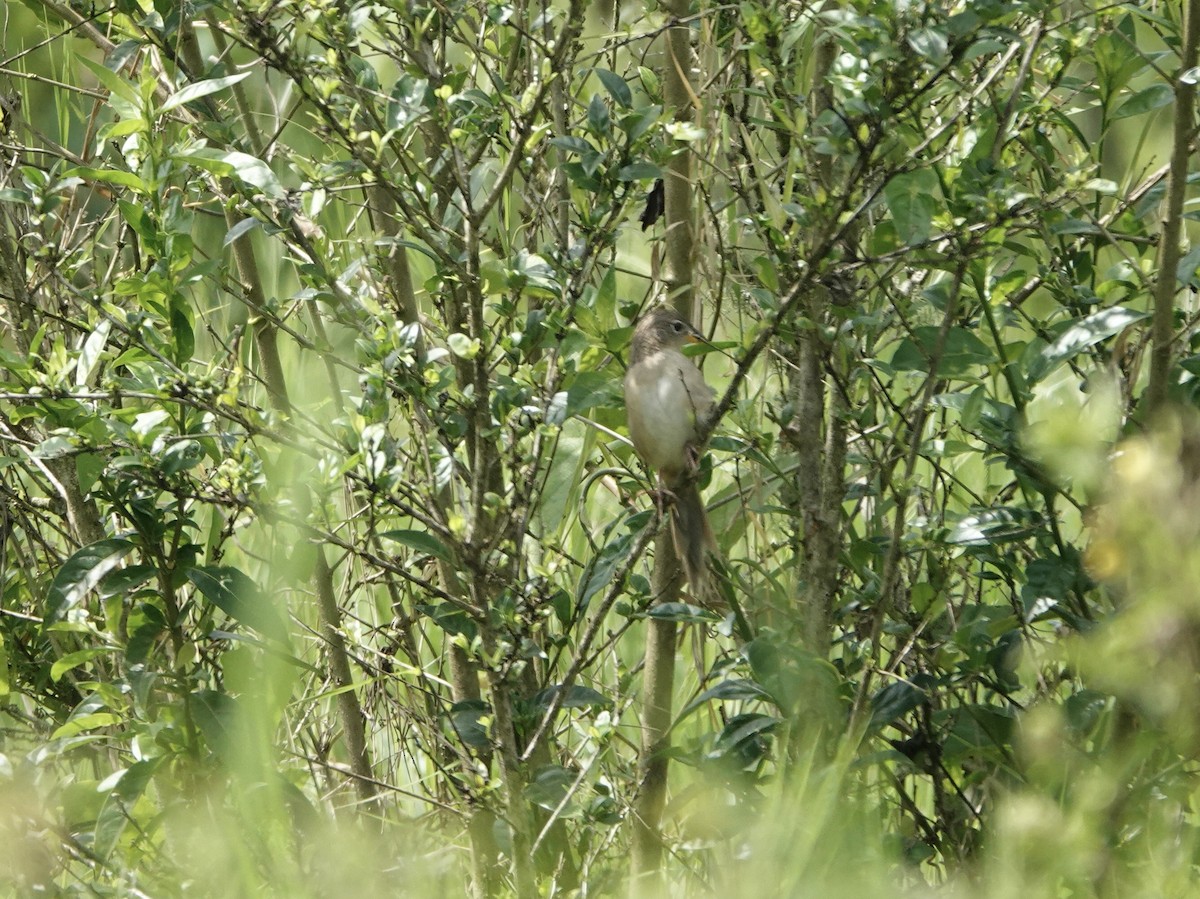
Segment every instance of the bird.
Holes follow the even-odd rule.
[[[685,345],[705,340],[697,329],[677,311],[658,307],[643,315],[634,330],[624,388],[628,430],[635,449],[646,466],[656,472],[661,486],[673,497],[672,524],[676,548],[691,592],[701,599],[705,591],[706,553],[717,546],[695,478],[701,447],[699,430],[714,403],[715,394],[696,365],[681,351]]]

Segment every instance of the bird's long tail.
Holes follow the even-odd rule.
[[[674,512],[674,539],[687,581],[697,600],[704,601],[707,570],[706,555],[707,551],[716,549],[717,544],[708,519],[704,504],[698,489],[694,483],[687,483],[671,488],[675,497]]]

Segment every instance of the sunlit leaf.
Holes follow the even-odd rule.
[[[121,835],[132,818],[134,804],[144,793],[161,762],[161,757],[136,761],[127,768],[108,777],[97,787],[97,791],[107,795],[96,821],[92,851],[101,859],[105,859],[112,853]]]
[[[1059,334],[1056,340],[1044,350],[1036,361],[1030,365],[1028,374],[1031,383],[1043,378],[1060,364],[1072,358],[1085,349],[1118,333],[1133,324],[1147,317],[1149,313],[1119,306],[1115,306],[1097,311],[1077,320]]]
[[[1040,521],[1040,517],[1028,509],[999,507],[962,516],[946,537],[946,543],[954,544],[977,545],[1011,541],[1029,535]]]
[[[77,362],[75,373],[75,383],[78,388],[91,383],[102,354],[106,345],[112,326],[112,320],[105,318],[99,321],[84,343]]]
[[[108,538],[82,548],[69,557],[56,574],[47,593],[45,620],[47,624],[61,619],[82,600],[84,596],[98,585],[105,575],[117,567],[134,546],[132,541],[122,538]]]
[[[1110,119],[1115,120],[1140,115],[1159,109],[1173,102],[1174,98],[1174,92],[1170,85],[1158,83],[1143,89],[1127,99],[1112,113]]]
[[[159,113],[166,113],[201,98],[218,92],[249,77],[251,73],[248,71],[219,78],[196,82],[189,84],[171,96],[159,109]]]
[[[425,531],[406,529],[397,529],[383,532],[379,534],[380,538],[396,542],[422,553],[447,561],[452,560],[452,554],[448,548],[439,538]]]
[[[428,80],[405,73],[397,80],[390,95],[387,110],[387,128],[394,130],[401,130],[419,119],[427,110]]]

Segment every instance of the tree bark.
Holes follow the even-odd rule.
[[[1167,188],[1167,209],[1161,236],[1157,281],[1155,286],[1152,327],[1151,370],[1145,400],[1147,411],[1151,415],[1161,410],[1167,399],[1173,353],[1175,297],[1178,291],[1177,275],[1191,147],[1195,131],[1196,68],[1200,33],[1200,0],[1188,0],[1185,6],[1184,38],[1175,90],[1172,153]]]

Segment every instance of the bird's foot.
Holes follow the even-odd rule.
[[[653,491],[655,498],[656,508],[660,516],[665,516],[669,508],[678,502],[678,497],[671,489],[660,483],[658,487]]]

